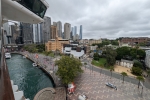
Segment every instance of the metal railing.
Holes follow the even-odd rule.
[[[0,75],[0,100],[15,100],[14,97],[14,96],[11,83],[8,70],[6,63],[4,49],[3,47],[1,54],[1,60]]]

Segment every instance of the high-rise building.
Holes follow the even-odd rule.
[[[19,35],[20,32],[16,30],[16,26],[15,25],[11,25],[11,35],[12,33],[11,40],[11,44],[18,44],[18,40],[17,42]]]
[[[21,29],[21,35],[22,39],[25,44],[29,44],[33,43],[33,25],[28,23],[20,23]]]
[[[9,36],[11,36],[10,32],[10,28],[8,22],[3,24],[4,32],[4,44],[6,44],[10,43],[9,40],[10,42]]]
[[[51,18],[46,16],[44,18],[44,22],[40,24],[42,24],[41,29],[43,30],[42,33],[42,40],[41,38],[42,43],[45,43],[49,41],[47,40],[50,40],[51,35],[50,37],[51,33],[50,35],[51,30],[50,32],[51,22]]]
[[[74,26],[74,32],[73,36],[76,36],[77,32],[77,26]]]
[[[57,35],[57,26],[51,25],[51,39],[55,39]]]
[[[80,37],[79,39],[82,39],[82,25],[80,25],[80,35],[79,33]]]
[[[67,23],[65,23],[64,26],[64,39],[70,39],[71,26],[71,24]]]
[[[73,39],[73,26],[71,29],[71,33],[70,33],[72,41]]]
[[[59,37],[62,37],[62,25],[61,21],[58,21],[57,24],[57,33]]]
[[[53,25],[56,26],[57,26],[57,22],[53,22]]]
[[[41,32],[42,32],[41,28],[41,24],[33,24],[33,42],[37,44],[42,42],[41,39],[42,41]]]

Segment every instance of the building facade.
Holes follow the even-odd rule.
[[[18,44],[18,40],[20,33],[21,32],[16,30],[16,26],[14,25],[9,26],[11,27],[11,30],[10,31],[12,35],[11,36],[11,44]]]
[[[116,64],[120,66],[126,67],[131,69],[133,66],[134,62],[132,61],[121,59],[121,61],[116,61]]]
[[[42,43],[42,37],[41,34],[42,36],[41,24],[33,24],[33,42],[36,44]]]
[[[89,39],[89,43],[88,41],[89,45],[102,43],[102,40],[101,39],[95,40],[97,39]]]
[[[42,43],[45,43],[49,41],[50,39],[51,32],[50,34],[51,30],[50,32],[51,22],[51,18],[46,16],[44,18],[44,22],[40,24],[42,24],[42,30],[43,30],[41,34],[42,34],[42,41],[41,39]]]
[[[70,39],[71,38],[70,34],[71,30],[71,25],[72,24],[66,23],[64,25],[64,39]]]
[[[32,24],[24,23],[20,23],[21,28],[21,32],[22,38],[24,44],[29,44],[33,43],[33,25]]]
[[[58,37],[62,37],[62,25],[61,21],[58,21],[57,24],[57,31]]]
[[[80,25],[80,39],[82,39],[82,25]]]
[[[60,38],[61,37],[57,37],[54,39],[52,39],[45,44],[45,50],[48,51],[54,51],[59,50],[62,54],[63,50],[63,44],[69,44],[69,40]]]
[[[150,50],[146,50],[145,53],[146,51],[145,63],[146,67],[150,68]]]
[[[55,39],[57,35],[57,26],[51,25],[51,39]]]
[[[141,37],[133,38],[127,37],[123,37],[119,39],[120,46],[122,44],[128,44],[132,46],[136,44],[143,43],[145,43],[150,42],[150,38],[146,37]]]
[[[77,26],[74,26],[74,31],[73,35],[74,37],[77,33]]]

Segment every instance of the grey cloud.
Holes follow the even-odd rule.
[[[150,30],[150,4],[150,0],[62,0],[54,0],[56,1],[51,0],[47,0],[48,4],[49,2],[50,7],[46,13],[46,15],[51,17],[53,22],[54,21],[62,21],[63,25],[66,22],[70,23],[72,26],[76,26],[83,25],[83,38],[111,38],[116,38],[125,36],[128,37],[133,36],[145,36],[143,37],[149,36]]]

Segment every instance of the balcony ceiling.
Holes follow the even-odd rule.
[[[9,0],[2,0],[2,12],[3,20],[10,20],[22,22],[27,23],[35,24],[39,23],[43,21],[43,19],[32,12],[26,8],[15,1]]]

